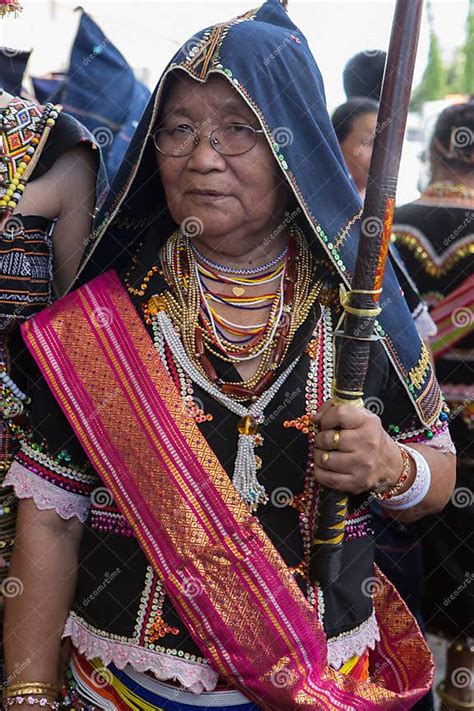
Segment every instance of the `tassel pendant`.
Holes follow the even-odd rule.
[[[233,483],[243,500],[248,504],[249,508],[252,513],[257,509],[259,505],[267,503],[269,499],[265,489],[258,481],[256,476],[257,468],[257,463],[254,450],[255,444],[255,435],[239,434],[238,445],[233,478]]]

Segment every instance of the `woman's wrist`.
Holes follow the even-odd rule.
[[[379,500],[383,500],[388,499],[403,493],[412,485],[415,478],[415,467],[413,461],[407,452],[396,443],[392,443],[396,449],[394,457],[395,463],[392,467],[393,476],[386,476],[382,483],[377,486],[373,492],[374,497]]]
[[[429,464],[423,455],[417,450],[402,444],[397,445],[408,454],[414,465],[415,469],[415,476],[410,485],[396,495],[385,499],[381,502],[383,507],[389,509],[397,511],[401,511],[415,507],[425,498],[429,491],[431,484],[431,470]]]
[[[54,683],[46,681],[24,681],[7,685],[3,690],[3,709],[9,709],[18,705],[27,706],[39,705],[43,708],[49,708],[55,711],[59,708],[58,700],[59,689],[58,685]]]

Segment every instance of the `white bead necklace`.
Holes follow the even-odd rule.
[[[235,487],[252,512],[261,504],[265,504],[269,500],[265,489],[257,480],[257,462],[255,457],[256,435],[257,426],[264,420],[264,411],[297,364],[299,360],[299,355],[277,379],[259,398],[248,407],[234,400],[221,391],[212,383],[208,381],[189,357],[175,328],[171,319],[166,312],[162,311],[151,317],[155,343],[157,347],[161,334],[171,351],[174,358],[191,380],[229,410],[240,417],[237,452],[232,480]]]

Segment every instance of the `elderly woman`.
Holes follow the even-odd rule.
[[[95,231],[97,245],[82,271],[83,285],[29,322],[23,335],[41,371],[30,433],[7,477],[22,499],[7,611],[8,704],[47,702],[54,709],[61,636],[71,638],[64,693],[67,706],[76,709],[342,709],[409,709],[431,684],[432,660],[415,623],[395,591],[375,570],[368,505],[373,494],[405,521],[442,509],[452,490],[454,463],[443,403],[426,354],[391,273],[385,279],[383,308],[366,385],[366,402],[379,410],[334,406],[330,400],[334,368],[334,332],[340,318],[338,285],[349,283],[358,233],[359,201],[349,181],[325,107],[321,79],[305,39],[276,0],[270,0],[259,9],[201,32],[176,55],[157,86]],[[308,570],[320,484],[350,493],[341,576],[332,586],[319,586]]]

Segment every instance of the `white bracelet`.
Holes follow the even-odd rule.
[[[384,508],[394,510],[405,510],[413,507],[419,504],[425,497],[429,490],[431,482],[431,471],[428,463],[424,456],[414,448],[398,443],[398,445],[406,451],[416,464],[416,474],[412,485],[405,492],[390,498],[385,499],[379,503]]]

